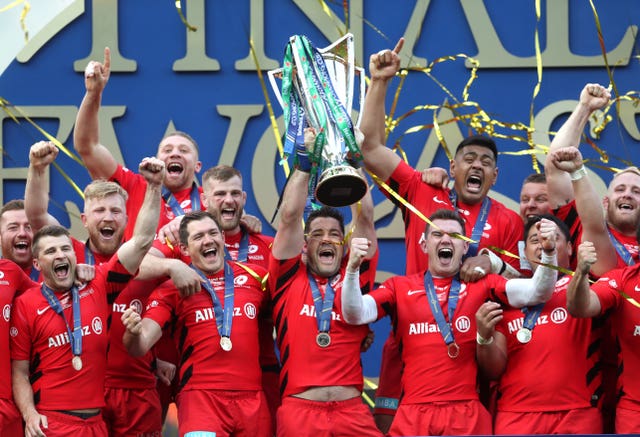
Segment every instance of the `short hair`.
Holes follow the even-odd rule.
[[[25,208],[24,204],[24,200],[20,199],[14,199],[5,203],[0,210],[0,219],[1,219],[5,212],[12,211],[20,210],[24,210]]]
[[[206,218],[210,218],[216,225],[219,231],[221,228],[218,222],[214,216],[210,213],[206,211],[199,210],[197,211],[192,211],[184,215],[181,221],[179,228],[179,239],[181,244],[186,246],[188,242],[189,233],[187,228],[190,223],[196,221],[200,221]]]
[[[498,160],[498,156],[497,147],[493,139],[487,136],[481,135],[472,135],[462,140],[459,144],[456,149],[456,156],[462,148],[473,145],[483,147],[490,149],[493,154],[496,165]]]
[[[640,169],[637,168],[639,167],[633,166],[629,166],[619,171],[614,174],[611,181],[609,185],[610,186],[616,178],[623,174],[628,173],[632,173],[638,176],[640,176]]]
[[[185,132],[176,130],[176,131],[169,132],[164,135],[158,145],[158,148],[164,139],[165,139],[172,136],[178,136],[182,137],[186,139],[192,143],[198,155],[199,155],[199,148],[197,143],[194,138]]]
[[[453,210],[447,209],[442,208],[437,210],[429,216],[429,221],[426,225],[425,230],[425,236],[428,232],[432,222],[436,220],[451,220],[455,221],[459,223],[461,228],[461,234],[464,235],[465,233],[465,222],[457,212]]]
[[[221,164],[208,169],[203,175],[202,178],[203,183],[211,179],[222,181],[227,181],[236,176],[242,180],[242,175],[240,171],[233,167],[227,165]]]
[[[525,246],[529,234],[532,227],[542,219],[547,219],[553,221],[558,227],[561,233],[564,235],[567,242],[571,242],[570,235],[570,231],[566,223],[554,215],[550,214],[542,214],[529,217],[527,221],[524,226],[524,237]]]
[[[522,185],[529,183],[534,183],[545,184],[546,182],[546,177],[545,173],[533,173],[526,177],[523,182]]]
[[[65,228],[59,225],[46,225],[40,229],[34,234],[32,244],[32,255],[36,258],[39,251],[39,243],[42,238],[47,237],[55,237],[66,236],[70,238],[70,232]]]
[[[85,201],[89,199],[103,199],[114,194],[119,195],[123,198],[125,202],[128,200],[128,192],[118,184],[118,183],[101,179],[97,179],[87,185],[84,190],[84,197]]]
[[[342,213],[338,209],[334,208],[324,205],[319,209],[312,211],[309,215],[305,223],[304,234],[305,232],[305,236],[309,231],[311,224],[315,219],[324,217],[336,219],[339,223],[343,236],[345,232],[344,219]]]

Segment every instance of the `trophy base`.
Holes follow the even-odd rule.
[[[352,166],[344,164],[332,167],[324,171],[321,175],[315,191],[315,196],[318,201],[327,206],[334,207],[342,207],[351,205],[359,201],[365,195],[368,188],[366,180]]]

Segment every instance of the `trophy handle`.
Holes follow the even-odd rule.
[[[364,101],[366,93],[366,89],[365,72],[364,68],[356,66],[355,68],[355,72],[359,79],[359,100],[358,98],[359,106],[359,110],[358,114],[357,119],[354,125],[359,128],[363,112],[364,112]],[[348,113],[351,114],[351,112]]]
[[[281,107],[284,107],[284,103],[283,101],[280,87],[276,81],[277,78],[280,79],[282,78],[283,68],[277,68],[279,69],[270,70],[267,72],[270,84],[279,103]]]

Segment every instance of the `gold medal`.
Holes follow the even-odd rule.
[[[223,336],[222,336],[220,340],[220,345],[223,350],[227,352],[231,351],[232,349],[232,343],[229,337]]]
[[[77,355],[74,355],[72,359],[72,366],[76,371],[80,371],[82,369],[83,365],[81,357]]]
[[[520,343],[527,344],[525,343],[531,342],[530,341],[532,337],[532,333],[530,329],[526,328],[523,327],[518,330],[516,335],[517,339]]]
[[[329,346],[331,342],[331,338],[328,332],[319,332],[316,337],[316,342],[320,347],[325,348]]]
[[[457,358],[459,355],[460,349],[456,342],[451,342],[447,347],[447,353],[450,358],[453,359]]]

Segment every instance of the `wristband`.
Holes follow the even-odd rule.
[[[492,344],[494,340],[494,336],[492,336],[488,339],[485,339],[485,338],[481,336],[479,332],[477,332],[476,335],[476,341],[478,345],[488,345]]]
[[[301,171],[308,173],[310,172],[311,168],[311,161],[310,161],[307,153],[300,152],[296,152],[296,168]]]
[[[570,173],[570,177],[572,181],[577,181],[581,179],[585,176],[587,175],[586,169],[585,169],[584,165],[582,166],[576,170]]]

